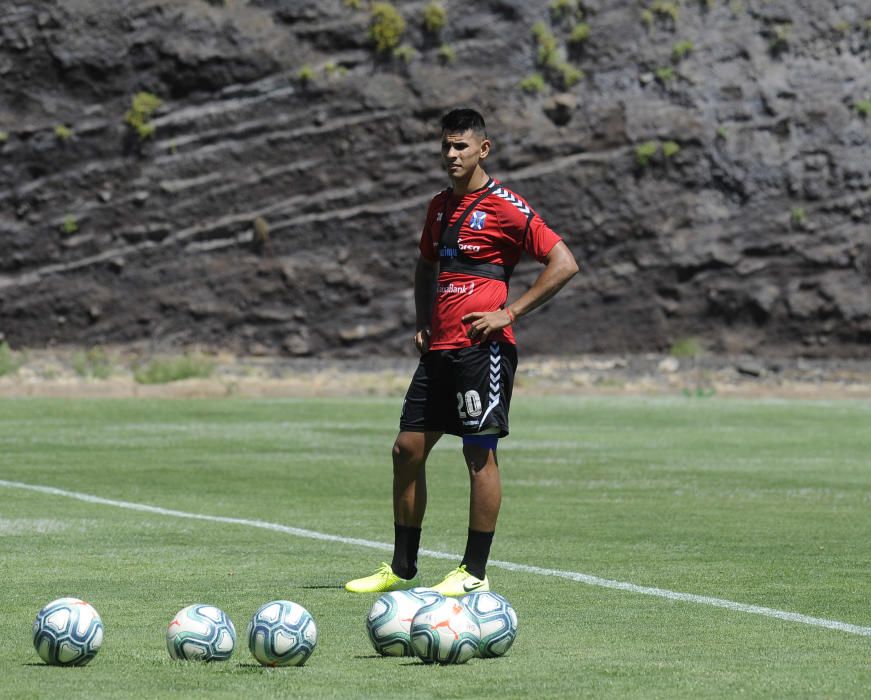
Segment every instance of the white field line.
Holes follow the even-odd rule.
[[[706,596],[679,592],[598,577],[582,573],[540,567],[497,560],[490,560],[488,566],[541,576],[562,578],[590,585],[676,601],[700,604],[797,623],[824,628],[861,636],[871,636],[871,627],[861,626],[835,620],[813,617],[797,613]],[[358,546],[387,551],[392,551],[393,545],[365,539],[326,534],[310,530],[257,520],[193,513],[144,504],[111,499],[52,487],[5,480],[0,480],[0,487],[13,488],[70,498],[94,504],[103,505],[158,515],[258,528],[304,538]],[[423,549],[419,554],[433,558],[455,560],[457,555],[448,553]]]

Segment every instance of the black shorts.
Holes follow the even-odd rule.
[[[406,394],[400,420],[400,430],[414,432],[443,432],[460,436],[488,431],[503,437],[509,434],[508,415],[517,361],[516,347],[509,343],[492,342],[460,349],[430,351],[423,355]]]

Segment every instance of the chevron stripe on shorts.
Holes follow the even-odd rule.
[[[489,378],[488,401],[488,405],[479,423],[479,427],[483,426],[486,419],[491,411],[499,405],[501,396],[501,381],[502,359],[499,342],[490,342]]]

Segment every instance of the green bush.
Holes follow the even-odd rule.
[[[672,157],[681,151],[679,144],[673,141],[668,141],[662,144],[662,148],[663,156],[667,159]]]
[[[300,69],[297,74],[298,80],[304,84],[307,84],[313,82],[315,78],[315,72],[313,68],[309,65],[305,63]]]
[[[361,0],[343,0],[345,6],[354,9],[360,9],[362,5]]]
[[[547,86],[542,74],[535,73],[523,79],[520,83],[520,88],[525,92],[531,94],[539,94],[545,91]]]
[[[374,43],[377,51],[383,53],[398,47],[405,29],[405,21],[396,8],[388,2],[375,2],[371,8],[372,22],[370,30],[370,36]]]
[[[559,81],[562,88],[566,90],[570,88],[582,80],[585,76],[583,71],[568,63],[561,63],[557,69],[559,76]]]
[[[125,113],[125,122],[135,130],[142,141],[154,135],[155,127],[149,121],[152,114],[162,103],[162,99],[151,93],[141,91],[132,98],[131,108]]]
[[[573,12],[577,9],[577,0],[552,0],[549,5],[551,13],[556,16],[561,16]]]
[[[694,358],[702,354],[703,350],[698,340],[694,338],[683,338],[675,341],[671,346],[669,353],[671,356],[679,359],[690,358]]]
[[[4,143],[8,140],[9,136],[8,132],[0,130],[0,144]]]
[[[57,125],[54,129],[55,136],[62,141],[66,141],[70,139],[73,135],[73,131],[65,125]]]
[[[64,234],[71,235],[77,233],[79,229],[78,224],[76,217],[70,214],[65,217],[61,225],[61,229]]]
[[[418,53],[415,48],[407,44],[404,44],[397,47],[393,50],[393,55],[407,64],[412,62],[417,57]]]
[[[655,75],[658,81],[665,84],[674,79],[675,75],[674,69],[670,66],[666,66],[655,69]]]
[[[4,376],[16,373],[23,363],[20,354],[12,351],[7,342],[0,342],[0,376]]]
[[[793,224],[800,226],[805,223],[807,219],[807,215],[805,209],[802,207],[794,207],[791,212],[791,220]]]
[[[447,64],[453,63],[456,59],[456,54],[455,49],[451,46],[447,44],[444,44],[439,47],[438,52],[439,59],[443,62]]]
[[[860,116],[864,118],[868,117],[871,112],[871,99],[863,99],[856,102],[854,106],[857,112]]]
[[[659,142],[655,141],[648,141],[637,146],[635,150],[636,159],[639,165],[643,167],[647,166],[652,158],[655,157],[659,150]]]
[[[792,32],[792,23],[785,23],[775,26],[772,36],[769,42],[770,51],[774,53],[778,53],[788,50]]]
[[[688,40],[684,40],[674,44],[672,51],[672,56],[674,60],[679,61],[686,57],[690,53],[694,50],[694,45],[692,41]]]
[[[521,88],[530,93],[542,92],[544,85],[539,85],[537,80],[546,81],[559,89],[566,90],[579,82],[585,75],[583,71],[567,62],[560,54],[558,40],[544,22],[539,21],[533,25],[531,31],[535,39],[537,50],[536,62],[543,73],[525,79],[521,84]]]
[[[677,3],[666,0],[656,0],[649,8],[654,14],[665,17],[669,17],[672,21],[676,23],[679,17],[679,9]]]
[[[535,38],[538,49],[537,54],[537,62],[542,66],[550,68],[556,68],[560,63],[557,40],[551,31],[547,28],[543,22],[539,21],[532,28],[532,33]]]
[[[578,3],[578,0],[552,0],[549,6],[550,12],[552,17],[557,20],[565,18],[570,18],[583,13]]]
[[[331,61],[324,64],[324,72],[327,77],[331,78],[337,76],[343,76],[347,74],[348,70],[345,66],[336,63]]]
[[[144,384],[160,384],[192,378],[208,378],[214,373],[215,362],[199,354],[186,354],[182,356],[167,358],[156,358],[150,361],[146,366],[134,370],[134,378],[137,383]]]
[[[590,26],[586,23],[578,23],[573,28],[568,39],[568,43],[572,45],[577,46],[584,44],[589,39],[590,33]]]
[[[86,351],[77,351],[74,355],[72,361],[73,368],[77,375],[84,378],[91,377],[98,379],[106,379],[110,377],[112,373],[112,366],[106,353],[101,347],[94,347]]]
[[[432,0],[424,10],[423,22],[425,30],[431,33],[436,34],[442,30],[446,26],[447,20],[447,13],[443,6],[434,0]]]

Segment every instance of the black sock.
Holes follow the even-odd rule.
[[[465,553],[461,564],[466,566],[467,571],[474,576],[480,579],[484,579],[486,572],[486,566],[489,556],[490,549],[495,532],[483,532],[469,529],[467,543]]]
[[[421,534],[421,528],[412,527],[395,524],[394,552],[391,567],[394,573],[403,579],[411,579],[417,574],[417,557]]]

